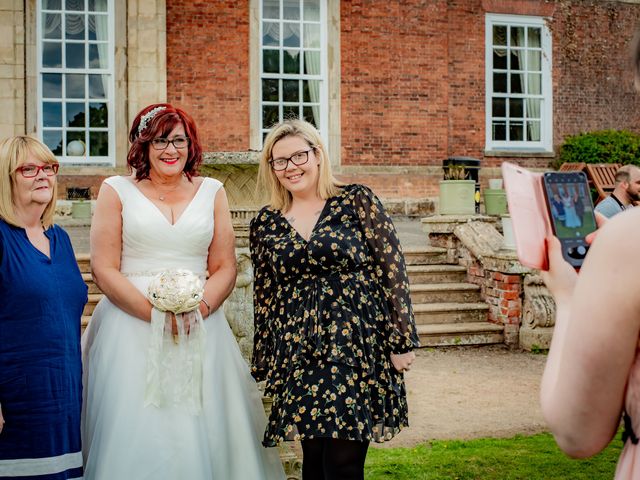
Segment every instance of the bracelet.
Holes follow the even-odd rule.
[[[202,297],[201,302],[203,302],[207,308],[207,317],[211,315],[211,308],[208,302],[203,298]]]

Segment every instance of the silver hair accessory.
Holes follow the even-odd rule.
[[[156,115],[159,112],[168,108],[164,106],[159,106],[145,113],[141,118],[137,131],[138,137],[142,133],[148,124]]]

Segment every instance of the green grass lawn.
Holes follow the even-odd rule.
[[[612,480],[616,464],[622,448],[622,442],[619,434],[607,448],[597,456],[584,460],[569,459],[559,450],[550,434],[540,434],[532,436],[519,436],[509,439],[480,439],[468,441],[435,441],[412,448],[369,448],[364,477],[368,480],[493,480],[597,480],[601,479]]]

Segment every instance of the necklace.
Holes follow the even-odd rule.
[[[163,192],[159,189],[157,185],[153,183],[153,181],[149,180],[152,185],[155,191],[158,192],[158,198],[159,200],[164,202],[166,199],[166,195],[170,193],[175,191],[181,184],[181,182],[174,186],[174,187]]]

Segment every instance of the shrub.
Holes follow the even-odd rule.
[[[585,133],[567,137],[561,146],[558,161],[558,167],[566,162],[605,163],[635,164],[640,165],[640,135],[629,131],[621,130],[605,130]]]

